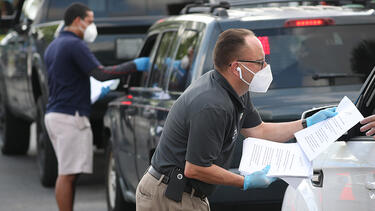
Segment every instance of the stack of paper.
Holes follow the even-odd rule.
[[[282,178],[311,177],[313,169],[312,168],[312,161],[331,144],[351,128],[364,118],[352,102],[345,96],[341,101],[336,110],[338,113],[336,116],[311,126],[294,134],[298,143],[280,143],[254,138],[248,138],[244,140],[243,147],[243,152],[239,168],[241,174],[246,175],[262,169],[269,164],[271,168],[268,173],[268,176],[274,176]]]
[[[244,140],[243,149],[243,154],[239,168],[240,172],[244,175],[250,174],[255,171],[258,171],[262,169],[267,165],[271,166],[268,175],[273,176],[283,176],[306,177],[310,175],[311,169],[311,163],[304,154],[298,144],[294,143],[285,144],[273,142],[265,140],[253,138],[249,138]]]

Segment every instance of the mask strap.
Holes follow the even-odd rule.
[[[248,68],[246,66],[241,63],[238,64],[240,64],[247,70],[253,74],[254,75],[256,74]]]
[[[239,75],[241,80],[245,83],[250,86],[250,83],[244,80],[242,76],[242,70],[240,67]]]

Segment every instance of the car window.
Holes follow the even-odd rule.
[[[149,87],[157,87],[162,88],[164,80],[166,75],[165,75],[168,69],[172,62],[173,50],[173,46],[176,40],[176,36],[177,32],[175,31],[168,31],[170,32],[165,32],[162,36],[154,61],[152,64],[151,69],[151,75],[148,83]]]
[[[310,87],[347,85],[358,85],[362,84],[375,64],[375,39],[373,35],[375,32],[375,25],[337,25],[333,26],[311,27],[282,28],[278,28],[258,30],[253,30],[262,43],[266,56],[266,60],[271,66],[273,77],[273,81],[270,88],[271,89]]]
[[[188,79],[191,75],[191,70],[195,59],[199,34],[197,31],[188,30],[183,33],[180,41],[175,59],[169,75],[169,81],[168,90],[171,91],[181,92],[185,90],[187,83]]]
[[[18,0],[0,0],[0,16],[3,18],[8,16],[12,16],[15,12],[15,10],[17,6]]]
[[[150,36],[149,36],[144,43],[144,44],[140,52],[139,58],[140,57],[147,57],[151,58],[154,53],[152,52],[156,51],[156,41],[159,34],[154,34]],[[140,86],[144,87],[145,85],[146,87],[147,80],[149,75],[149,71],[145,72],[143,72],[142,75]],[[152,62],[151,60],[150,63]]]

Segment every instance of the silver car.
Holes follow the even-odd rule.
[[[282,211],[294,211],[309,210],[313,211],[328,210],[355,211],[375,210],[375,141],[373,137],[368,137],[359,131],[360,124],[358,124],[335,142],[323,153],[322,153],[313,161],[314,173],[312,178],[304,180],[296,189],[290,186],[287,189],[283,199]],[[375,113],[375,68],[374,68],[361,89],[356,105],[364,117]],[[303,118],[310,115],[320,109],[314,109],[304,113]]]

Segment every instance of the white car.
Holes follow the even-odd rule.
[[[282,211],[304,211],[302,210],[320,211],[324,210],[331,211],[335,210],[346,211],[356,211],[375,210],[375,141],[373,137],[368,137],[359,131],[359,124],[354,127],[345,135],[332,144],[325,152],[320,154],[313,162],[314,173],[312,179],[306,179],[295,189],[290,186],[286,190],[282,206]],[[361,89],[359,97],[355,105],[365,117],[375,113],[375,68],[374,68]],[[303,118],[310,115],[320,109],[314,109],[304,113]]]

